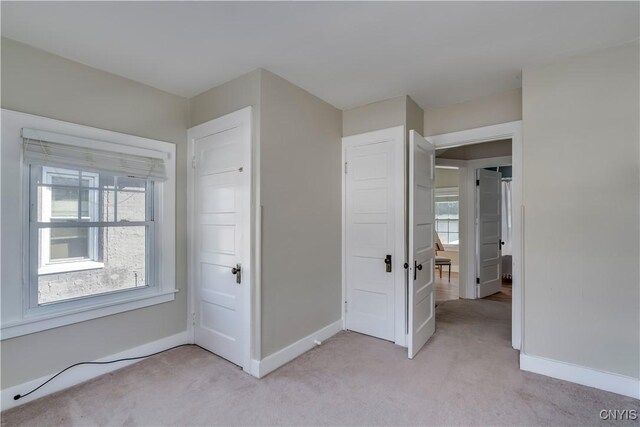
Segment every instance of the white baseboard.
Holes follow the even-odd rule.
[[[640,379],[630,377],[573,364],[520,353],[520,369],[531,372],[579,384],[603,390],[638,399],[640,399]]]
[[[301,355],[316,346],[316,340],[321,342],[331,337],[343,329],[343,321],[340,319],[286,347],[274,353],[259,361],[254,360],[252,368],[254,375],[259,378],[263,377],[273,371]]]
[[[14,395],[26,393],[48,380],[55,373],[15,386],[1,390],[1,411],[12,408],[87,381],[104,374],[111,372],[145,359],[126,361],[104,365],[86,365],[76,367],[62,374],[53,381],[34,393],[18,400],[14,400]],[[123,358],[134,357],[156,352],[189,342],[188,331],[180,333],[151,342],[96,360],[97,361],[106,361]]]

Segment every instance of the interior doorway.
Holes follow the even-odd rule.
[[[501,140],[482,143],[437,151],[437,163],[455,163],[459,166],[436,166],[436,215],[437,251],[436,266],[437,280],[436,284],[437,301],[441,302],[460,298],[485,298],[511,303],[512,257],[512,189],[511,140]],[[474,261],[476,265],[476,286],[473,293],[460,291],[460,273],[465,266],[460,263],[461,240],[473,239],[473,245],[476,249]],[[468,192],[464,191],[464,182],[460,182],[461,170],[476,177],[474,200],[464,200]],[[465,227],[465,222],[472,222],[475,227],[474,234],[464,235],[470,227]],[[461,206],[471,207],[461,211]]]
[[[512,314],[512,347],[520,349],[522,330],[522,245],[522,220],[521,205],[522,183],[522,152],[521,121],[429,137],[436,147],[436,230],[438,234],[436,268],[436,293],[438,301],[461,298],[470,299],[485,298],[511,304]]]

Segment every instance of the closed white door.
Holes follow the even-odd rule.
[[[391,341],[396,341],[396,325],[404,336],[404,325],[396,323],[396,303],[404,304],[402,289],[404,285],[404,212],[404,181],[403,128],[395,128],[387,130],[344,138],[346,152],[345,203],[346,297],[346,325],[347,329]]]
[[[248,318],[250,275],[249,269],[250,251],[250,138],[245,125],[229,126],[230,121],[226,116],[189,130],[193,146],[193,208],[192,250],[193,264],[192,274],[194,289],[193,307],[195,343],[208,350],[246,369],[248,355],[247,340],[249,325]]]
[[[434,197],[435,177],[435,147],[412,129],[410,133],[409,146],[409,219],[408,228],[410,261],[409,266],[408,306],[409,310],[408,322],[409,326],[408,353],[409,358],[413,358],[433,334],[435,330],[435,283],[434,279],[435,259],[435,201]]]
[[[477,250],[477,292],[479,299],[501,291],[501,172],[482,169],[477,169]]]

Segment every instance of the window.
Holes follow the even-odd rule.
[[[154,255],[151,243],[155,228],[153,213],[153,180],[62,168],[46,167],[33,164],[30,171],[31,217],[36,219],[31,227],[35,239],[37,233],[37,245],[32,245],[30,257],[31,264],[38,258],[37,282],[32,283],[32,293],[37,296],[37,304],[40,305],[147,286],[153,283],[148,266]]]
[[[1,320],[2,340],[14,337],[174,300],[177,291],[175,277],[175,160],[176,148],[174,144],[97,129],[20,113],[10,112],[3,116],[3,151],[1,159],[4,178],[16,182],[14,186],[3,186],[3,201],[16,200],[20,203],[3,204],[3,249],[12,248],[16,251],[2,251],[2,262],[17,267],[3,272],[3,286]],[[46,127],[47,131],[37,130],[30,126]]]
[[[441,188],[436,190],[436,230],[442,242],[446,246],[452,246],[457,247],[459,244],[459,209],[458,188]]]

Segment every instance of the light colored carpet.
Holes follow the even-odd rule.
[[[518,353],[510,347],[510,304],[483,300],[470,301],[458,300],[440,304],[437,310],[437,331],[429,343],[412,361],[407,359],[406,350],[388,342],[351,332],[341,333],[261,380],[254,379],[226,361],[196,347],[185,347],[157,356],[75,387],[19,407],[2,414],[2,426],[79,425],[596,425],[605,424],[598,416],[600,409],[640,409],[638,401],[602,391],[520,371],[518,367]],[[610,423],[614,425],[639,424],[635,421]]]

